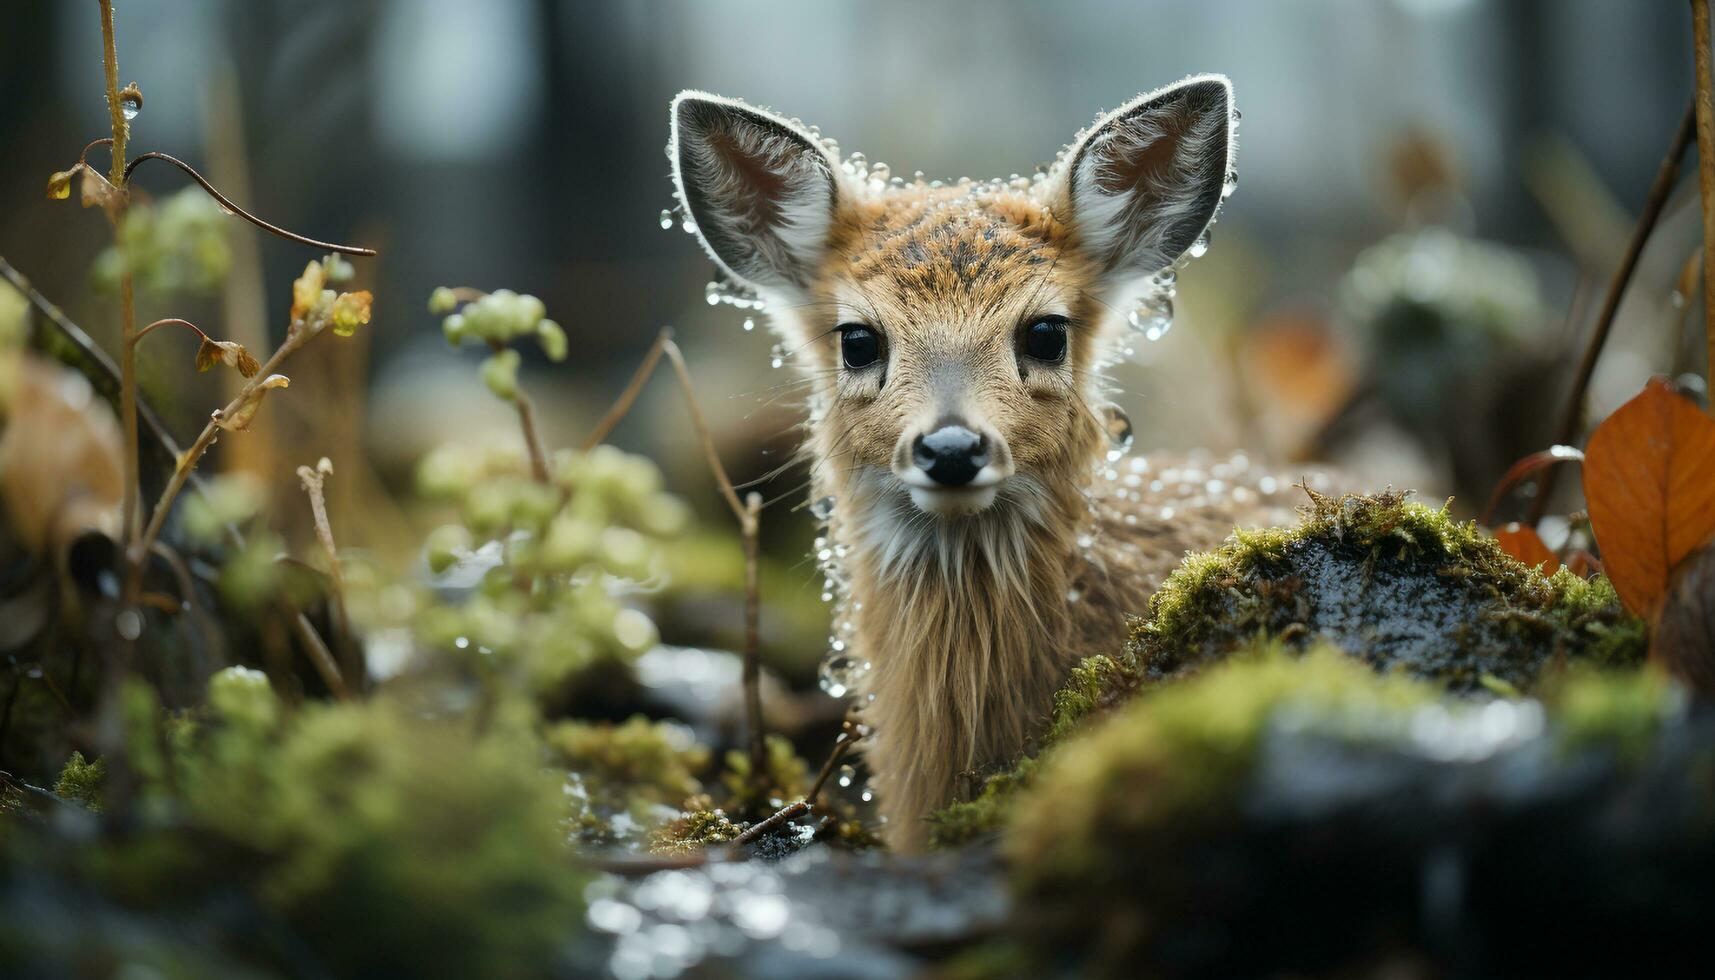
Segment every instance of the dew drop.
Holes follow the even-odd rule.
[[[1117,461],[1131,450],[1134,438],[1132,424],[1127,414],[1117,406],[1108,406],[1106,428],[1110,446],[1106,456],[1109,462]]]
[[[660,229],[667,230],[671,229],[674,223],[672,212],[668,209],[664,209],[660,211],[659,220]]]
[[[854,767],[848,764],[840,766],[838,770],[837,781],[838,785],[843,788],[848,788],[855,784],[856,778],[856,771]]]
[[[142,615],[134,609],[126,609],[119,613],[115,620],[115,627],[120,636],[127,641],[136,640],[141,636],[143,630],[144,622]]]
[[[1236,171],[1229,171],[1225,178],[1221,193],[1223,199],[1230,197],[1236,191],[1238,184],[1238,175]]]
[[[1210,242],[1210,233],[1206,229],[1187,250],[1187,254],[1193,258],[1199,258],[1206,254],[1209,248]]]
[[[742,329],[747,332],[753,331],[755,328],[755,322],[753,318],[747,316],[742,323]]]
[[[835,499],[832,495],[819,498],[810,505],[811,514],[820,521],[827,521],[834,511]]]
[[[705,288],[705,299],[708,304],[712,306],[720,304],[721,298],[721,291],[718,283],[710,281]]]
[[[134,120],[138,115],[140,111],[140,103],[135,99],[131,97],[121,97],[121,112],[126,120]]]
[[[857,682],[867,674],[871,665],[848,653],[835,652],[828,655],[823,661],[818,670],[818,682],[821,689],[831,697],[839,698],[845,696],[853,691]]]

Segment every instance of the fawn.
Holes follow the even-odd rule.
[[[1108,405],[1100,370],[1125,344],[1124,305],[1164,286],[1181,256],[1207,247],[1203,235],[1232,184],[1236,115],[1227,78],[1205,74],[1136,98],[1086,129],[1037,177],[978,183],[891,179],[799,123],[737,101],[688,90],[672,102],[669,154],[683,212],[730,285],[758,298],[811,388],[804,455],[811,461],[814,508],[829,527],[821,554],[840,593],[833,650],[860,668],[851,679],[873,733],[865,749],[892,846],[913,851],[927,840],[926,813],[956,798],[972,773],[1016,758],[1043,723],[1068,668],[1084,656],[1119,649],[1127,614],[1145,611],[1148,596],[1188,549],[1208,548],[1286,489],[1253,474],[1242,458],[1208,466],[1119,458],[1109,443],[1115,425],[1129,442],[1129,424]]]

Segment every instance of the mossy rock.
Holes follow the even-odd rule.
[[[1513,559],[1475,524],[1455,521],[1447,511],[1412,502],[1401,491],[1333,498],[1307,490],[1311,500],[1298,527],[1238,531],[1214,552],[1189,555],[1152,598],[1150,618],[1134,620],[1116,656],[1092,656],[1077,666],[1055,698],[1054,710],[1036,747],[1044,752],[1086,724],[1090,715],[1111,710],[1157,684],[1264,646],[1292,652],[1327,646],[1380,670],[1403,672],[1455,692],[1481,691],[1513,696],[1531,689],[1546,665],[1580,662],[1609,668],[1641,664],[1648,648],[1646,624],[1626,613],[1605,578],[1586,580],[1563,569],[1548,576]],[[1026,758],[1015,768],[991,777],[975,797],[932,814],[931,842],[940,847],[967,843],[1000,830],[1015,792],[1031,780],[1037,764]]]
[[[1127,649],[1145,679],[1160,679],[1223,657],[1259,634],[1277,637],[1300,649],[1313,642],[1327,642],[1378,668],[1399,668],[1463,692],[1489,686],[1526,690],[1546,662],[1583,659],[1608,667],[1640,664],[1647,644],[1644,623],[1625,613],[1606,579],[1586,580],[1564,569],[1546,576],[1514,559],[1474,523],[1458,523],[1446,512],[1409,501],[1405,492],[1330,497],[1310,491],[1311,503],[1297,529],[1239,530],[1216,552],[1189,557],[1152,599],[1150,619],[1133,625]]]
[[[1030,785],[1018,794],[1002,845],[1021,904],[1016,919],[1039,968],[1052,964],[1075,976],[1369,974],[1390,956],[1434,960],[1452,932],[1454,952],[1487,958],[1453,961],[1474,975],[1567,974],[1586,956],[1624,959],[1622,948],[1692,949],[1703,925],[1694,909],[1708,908],[1715,862],[1715,718],[1687,713],[1684,693],[1653,671],[1574,669],[1544,679],[1538,700],[1451,697],[1437,684],[1397,671],[1378,673],[1329,648],[1295,656],[1274,644],[1229,658],[1181,681],[1149,689],[1036,762]],[[1548,952],[1530,938],[1550,931],[1561,937]]]

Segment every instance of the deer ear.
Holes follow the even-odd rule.
[[[1069,149],[1064,192],[1073,229],[1106,273],[1127,276],[1145,275],[1167,267],[1196,241],[1212,219],[1221,201],[1234,150],[1232,88],[1225,76],[1205,74],[1139,97],[1099,120]]]
[[[837,164],[813,136],[792,122],[739,102],[689,90],[672,102],[670,155],[679,192],[705,250],[731,277],[755,287],[788,288],[805,285],[825,246],[838,197]]]

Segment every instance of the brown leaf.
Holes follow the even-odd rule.
[[[1584,487],[1593,532],[1601,549],[1606,572],[1628,609],[1649,618],[1657,611],[1675,566],[1715,534],[1715,422],[1674,391],[1666,381],[1657,378],[1600,424],[1587,442]]]
[[[110,215],[116,214],[123,200],[123,195],[108,179],[92,167],[81,167],[80,198],[82,206],[86,208],[98,206],[107,211]]]
[[[1545,543],[1533,527],[1516,522],[1512,522],[1494,530],[1493,535],[1504,551],[1527,566],[1540,567],[1543,574],[1551,574],[1559,568],[1561,563],[1556,555]]]
[[[260,364],[240,343],[228,341],[215,341],[205,336],[202,341],[197,352],[195,364],[198,372],[206,372],[218,363],[236,368],[244,378],[251,378],[260,370]]]
[[[1715,546],[1702,548],[1681,562],[1674,572],[1651,641],[1652,653],[1658,660],[1696,692],[1705,696],[1715,695]]]
[[[215,424],[228,431],[240,431],[248,429],[257,412],[264,397],[270,389],[289,387],[289,380],[285,375],[274,374],[251,386],[237,409],[229,417],[218,414],[214,417]]]

